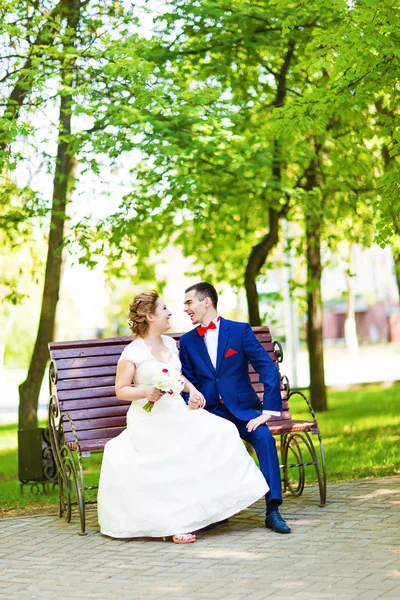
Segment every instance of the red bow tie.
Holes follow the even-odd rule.
[[[212,321],[211,321],[208,326],[203,327],[203,326],[198,327],[197,330],[198,334],[202,337],[204,336],[207,330],[215,329],[217,328],[215,323]]]

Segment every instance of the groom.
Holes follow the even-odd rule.
[[[217,310],[218,296],[214,287],[210,283],[201,282],[188,288],[185,293],[184,310],[191,319],[192,324],[201,325],[180,337],[180,355],[183,373],[196,387],[204,397],[198,400],[191,399],[188,404],[192,408],[205,408],[210,412],[228,420],[235,424],[242,439],[250,443],[255,450],[259,460],[260,468],[270,488],[266,496],[266,511],[265,526],[278,533],[290,533],[291,529],[286,523],[279,512],[282,496],[279,464],[275,441],[266,424],[271,415],[279,416],[282,409],[279,372],[272,360],[256,338],[249,324],[231,321],[219,317]],[[264,386],[264,397],[262,407],[258,397],[252,386],[248,373],[248,365],[250,361]]]

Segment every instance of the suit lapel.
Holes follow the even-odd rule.
[[[230,334],[230,328],[228,323],[225,319],[221,318],[220,321],[219,333],[218,340],[217,357],[216,372],[219,369],[227,346]]]
[[[205,342],[204,337],[202,337],[196,332],[195,331],[193,338],[194,344],[197,349],[203,358],[208,367],[214,372],[215,370],[211,362]]]

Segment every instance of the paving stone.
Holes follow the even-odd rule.
[[[0,600],[65,600],[70,599],[115,600],[261,600],[269,598],[294,598],[300,600],[400,599],[400,476],[334,484],[328,486],[329,504],[324,509],[317,505],[317,487],[307,487],[300,498],[285,496],[282,512],[294,528],[290,536],[277,535],[263,527],[264,503],[261,501],[209,532],[200,532],[195,544],[181,546],[152,539],[114,540],[100,534],[95,510],[91,506],[87,513],[88,536],[79,536],[79,516],[75,510],[70,524],[54,515],[4,519],[0,520]]]

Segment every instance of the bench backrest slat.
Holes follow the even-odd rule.
[[[121,405],[128,407],[130,406],[131,402],[127,401],[121,401],[115,396],[103,397],[76,399],[64,400],[62,404],[63,410],[69,413],[76,410],[81,409],[83,410],[88,409],[92,411],[106,407],[111,407],[109,408],[117,407]],[[125,412],[127,409],[125,407]]]
[[[70,379],[58,380],[58,390],[75,390],[87,388],[91,389],[98,388],[104,388],[115,385],[115,375],[110,375],[112,376],[107,376],[95,378],[87,377],[82,377],[78,379]]]
[[[71,407],[68,407],[68,413],[72,418],[76,422],[80,420],[98,419],[102,418],[111,417],[125,416],[127,411],[127,407],[125,403],[120,403],[120,405],[104,406],[103,407],[89,408],[90,409],[79,407],[75,409],[71,409]]]
[[[116,372],[116,366],[115,361],[113,365],[107,365],[92,367],[75,368],[67,369],[58,369],[58,376],[60,380],[76,379],[94,377],[115,376]]]
[[[112,355],[119,356],[126,345],[132,341],[131,339],[127,339],[127,341],[118,345],[104,346],[103,347],[95,346],[91,347],[89,344],[87,347],[67,348],[69,349],[57,348],[51,349],[51,354],[54,359],[66,359],[77,358]],[[52,346],[53,343],[48,345]]]
[[[60,401],[60,406],[62,406],[64,401],[81,398],[81,399],[102,397],[105,396],[115,396],[115,388],[114,384],[111,386],[95,388],[91,388],[60,390],[58,392],[58,397]]]
[[[125,426],[121,427],[117,427],[91,430],[79,431],[78,439],[83,441],[84,440],[93,440],[104,439],[106,438],[111,439],[115,437],[121,433],[125,430]],[[67,442],[73,442],[74,438],[72,432],[68,431],[65,436]]]
[[[74,418],[74,415],[71,415],[74,421],[74,426],[76,431],[83,431],[96,430],[113,427],[124,427],[126,424],[126,410],[123,415],[115,415],[107,417],[98,418],[94,419],[78,419]],[[71,431],[71,425],[67,420],[64,425],[64,431]]]
[[[116,366],[116,357],[120,358],[119,357],[121,353],[116,354],[111,354],[103,356],[66,358],[62,359],[57,359],[57,364],[58,370],[78,369],[87,368],[107,366]]]

